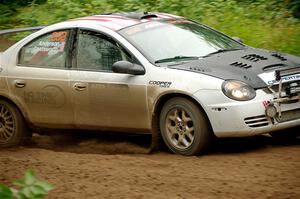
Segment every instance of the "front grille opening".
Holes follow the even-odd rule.
[[[247,126],[251,128],[254,128],[266,126],[270,124],[269,121],[265,115],[258,115],[260,116],[248,117],[244,119],[244,120]]]
[[[290,85],[290,84],[295,83],[300,84],[300,81],[299,80],[295,80],[297,81],[286,82],[282,84],[282,88],[281,97],[288,97],[288,95],[286,91]],[[275,93],[276,91],[276,97],[278,94],[279,90],[279,86],[278,84],[276,85],[271,86],[271,87],[274,91]],[[271,90],[267,88],[264,88],[263,91],[268,94],[272,94]],[[285,102],[283,104],[298,102],[297,101],[296,99],[295,101]]]
[[[277,118],[277,121],[280,123],[294,120],[299,119],[300,119],[300,109],[293,109],[295,110],[291,110],[282,112],[282,114],[281,118]]]

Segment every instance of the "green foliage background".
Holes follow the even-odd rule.
[[[247,44],[255,47],[272,49],[297,55],[300,55],[300,0],[17,0],[13,1],[3,0],[0,3],[0,29],[4,29],[18,27],[25,27],[41,25],[47,25],[73,18],[95,14],[114,12],[133,11],[157,11],[170,13],[187,17],[201,22],[232,36],[238,36]]]

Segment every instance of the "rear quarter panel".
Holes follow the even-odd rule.
[[[7,74],[9,62],[10,53],[7,51],[0,53],[0,97],[9,99],[11,101],[20,109],[25,119],[27,118],[27,114],[23,107],[14,97],[9,90],[7,79]]]
[[[0,94],[7,95],[8,93],[8,89],[7,85],[6,80],[7,67],[4,66],[6,66],[5,61],[5,54],[2,52],[0,52]]]

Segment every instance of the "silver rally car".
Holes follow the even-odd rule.
[[[161,13],[134,12],[98,15],[79,18],[48,26],[28,36],[12,46],[0,55],[0,147],[10,147],[20,144],[29,138],[32,131],[36,129],[72,129],[105,130],[123,132],[150,133],[161,135],[168,148],[175,153],[186,155],[194,155],[202,153],[207,149],[213,137],[233,137],[250,136],[268,133],[275,136],[277,130],[300,126],[300,57],[270,51],[252,48],[202,24],[182,17]]]

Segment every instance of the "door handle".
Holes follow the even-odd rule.
[[[74,86],[75,90],[82,91],[86,89],[87,87],[88,86],[84,83],[75,83]]]
[[[26,82],[23,80],[15,80],[14,83],[17,88],[22,88],[26,86]]]

